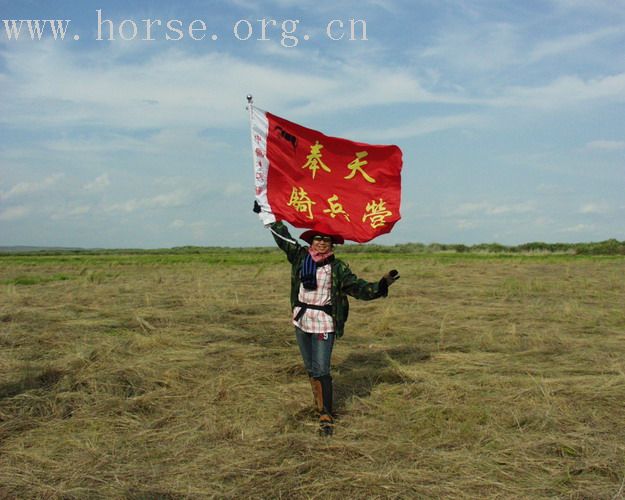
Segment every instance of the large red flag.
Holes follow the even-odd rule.
[[[400,217],[402,153],[396,145],[371,145],[328,136],[252,106],[252,140],[255,168],[256,199],[261,207],[261,214],[274,215],[276,219],[286,221],[296,227],[314,229],[325,233],[338,234],[352,241],[365,242],[390,231]]]

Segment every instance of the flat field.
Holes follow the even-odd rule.
[[[279,250],[218,250],[197,254],[0,256],[0,498],[380,498],[622,498],[625,492],[625,257],[430,255],[339,252],[358,276],[376,282],[387,269],[398,268],[402,276],[387,298],[369,302],[352,301],[345,337],[336,343],[333,362],[338,421],[333,438],[318,437],[308,380],[301,364],[288,314],[289,266]]]

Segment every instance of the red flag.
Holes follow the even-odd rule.
[[[256,198],[263,213],[273,213],[276,219],[286,221],[296,227],[314,229],[325,233],[338,234],[352,241],[365,242],[390,231],[400,217],[402,153],[396,145],[372,145],[324,135],[318,131],[307,128],[257,108],[252,108],[252,138],[255,166]]]

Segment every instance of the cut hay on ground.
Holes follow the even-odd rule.
[[[390,299],[353,303],[345,336],[335,347],[334,366],[338,420],[335,437],[325,440],[317,436],[309,384],[302,368],[288,317],[289,267],[278,252],[239,255],[225,251],[219,255],[50,257],[0,257],[0,498],[452,498],[615,498],[623,494],[625,467],[625,259],[573,257],[492,258],[471,256],[347,255],[346,259],[359,276],[375,281],[390,268],[400,269],[403,278],[391,289]]]

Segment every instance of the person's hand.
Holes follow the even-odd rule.
[[[384,275],[383,278],[386,282],[389,287],[391,285],[400,278],[399,272],[397,270],[393,269]]]
[[[268,226],[273,223],[277,221],[273,213],[268,211],[264,211],[256,199],[253,206],[253,212],[259,215],[259,217],[264,226]]]

